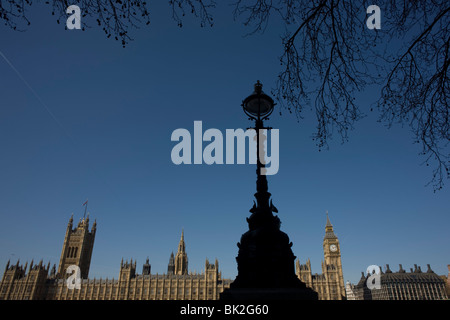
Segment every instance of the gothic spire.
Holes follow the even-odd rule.
[[[170,256],[168,267],[168,274],[174,274],[175,268],[175,261],[173,251]]]
[[[334,233],[333,226],[330,221],[328,214],[328,211],[326,211],[327,220],[326,223],[325,229],[326,233],[325,234],[325,239],[337,238],[335,234]]]
[[[184,253],[185,251],[184,233],[184,229],[182,229],[181,237],[178,247],[178,253]]]
[[[175,264],[174,273],[179,275],[183,275],[188,273],[188,260],[187,255],[185,250],[184,233],[184,229],[182,229],[182,232],[180,241],[178,246],[178,250],[175,257]]]
[[[70,229],[71,230],[73,226],[73,212],[69,220],[68,224],[67,229]]]
[[[329,219],[328,213],[328,209],[326,212],[327,221],[326,223],[326,227],[331,227],[332,229],[332,225]]]

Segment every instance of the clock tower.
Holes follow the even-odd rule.
[[[335,234],[327,212],[327,219],[325,229],[325,236],[323,241],[324,259],[322,262],[322,269],[325,279],[327,288],[326,297],[327,300],[336,300],[345,299],[345,290],[343,276],[341,257],[341,253],[339,241]]]

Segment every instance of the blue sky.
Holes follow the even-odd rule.
[[[0,267],[5,266],[8,259],[26,261],[43,259],[58,264],[67,223],[73,211],[75,222],[83,215],[83,203],[88,197],[91,220],[97,219],[98,228],[89,277],[118,278],[120,259],[137,259],[139,274],[147,256],[152,266],[152,273],[165,273],[171,251],[176,252],[182,229],[184,230],[190,270],[200,272],[207,257],[211,262],[217,257],[224,278],[234,278],[237,273],[235,260],[238,250],[236,244],[247,229],[246,218],[253,203],[256,177],[254,165],[173,165],[170,156],[174,144],[169,137],[176,128],[187,128],[192,134],[194,121],[201,120],[204,128],[231,129],[246,128],[251,125],[240,106],[241,101],[253,91],[253,84],[260,79],[267,93],[273,87],[280,67],[278,58],[281,54],[280,27],[275,20],[265,33],[244,37],[246,29],[232,19],[231,9],[224,6],[216,14],[214,28],[200,28],[199,23],[188,18],[182,29],[178,28],[166,6],[151,4],[151,25],[132,32],[134,41],[124,50],[118,42],[107,39],[99,28],[70,32],[56,23],[49,7],[37,5],[30,13],[31,26],[26,32],[13,32],[2,25],[0,50],[22,77],[0,56],[0,202]],[[378,114],[368,112],[369,106],[378,96],[380,88],[369,88],[357,101],[368,114],[350,134],[350,141],[342,145],[337,138],[331,141],[329,150],[319,152],[311,138],[315,128],[315,116],[308,112],[302,122],[285,112],[281,116],[277,108],[267,124],[280,130],[280,169],[276,175],[268,177],[270,191],[282,223],[281,228],[292,239],[294,253],[303,264],[310,257],[314,273],[321,273],[322,247],[327,210],[341,244],[344,281],[357,282],[367,266],[389,264],[394,271],[401,263],[406,270],[418,263],[424,270],[428,262],[437,274],[446,274],[449,254],[450,195],[448,186],[436,193],[425,185],[431,177],[431,169],[421,165],[420,146],[414,144],[409,128],[398,126],[388,129],[376,122]]]

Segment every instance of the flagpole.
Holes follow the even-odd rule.
[[[85,206],[84,216],[83,219],[85,219],[86,215],[88,200],[87,199],[86,202],[82,205],[86,205]]]

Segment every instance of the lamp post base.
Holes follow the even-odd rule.
[[[279,225],[272,223],[272,224],[259,227],[253,230],[248,231],[242,235],[241,241],[238,245],[239,251],[237,258],[238,270],[238,274],[234,282],[220,296],[220,300],[318,300],[318,294],[299,279],[295,274],[294,263],[295,257],[292,252],[291,248],[292,244],[287,235],[279,229]],[[279,222],[278,217],[271,217],[270,221]]]
[[[295,257],[291,249],[292,245],[287,234],[280,230],[280,219],[272,214],[278,212],[270,199],[271,195],[268,191],[268,184],[266,176],[261,170],[265,168],[264,153],[264,142],[268,140],[259,130],[264,129],[271,129],[264,127],[263,121],[272,113],[274,105],[273,99],[262,92],[262,84],[258,81],[255,85],[255,92],[244,100],[242,105],[245,113],[249,116],[251,120],[255,120],[255,125],[257,148],[257,166],[256,170],[257,176],[255,197],[256,201],[250,210],[252,214],[247,220],[249,230],[242,235],[240,243],[238,243],[239,251],[237,258],[238,275],[230,287],[221,294],[221,299],[242,300],[254,299],[259,300],[318,300],[317,292],[309,288],[296,276],[294,266]]]

